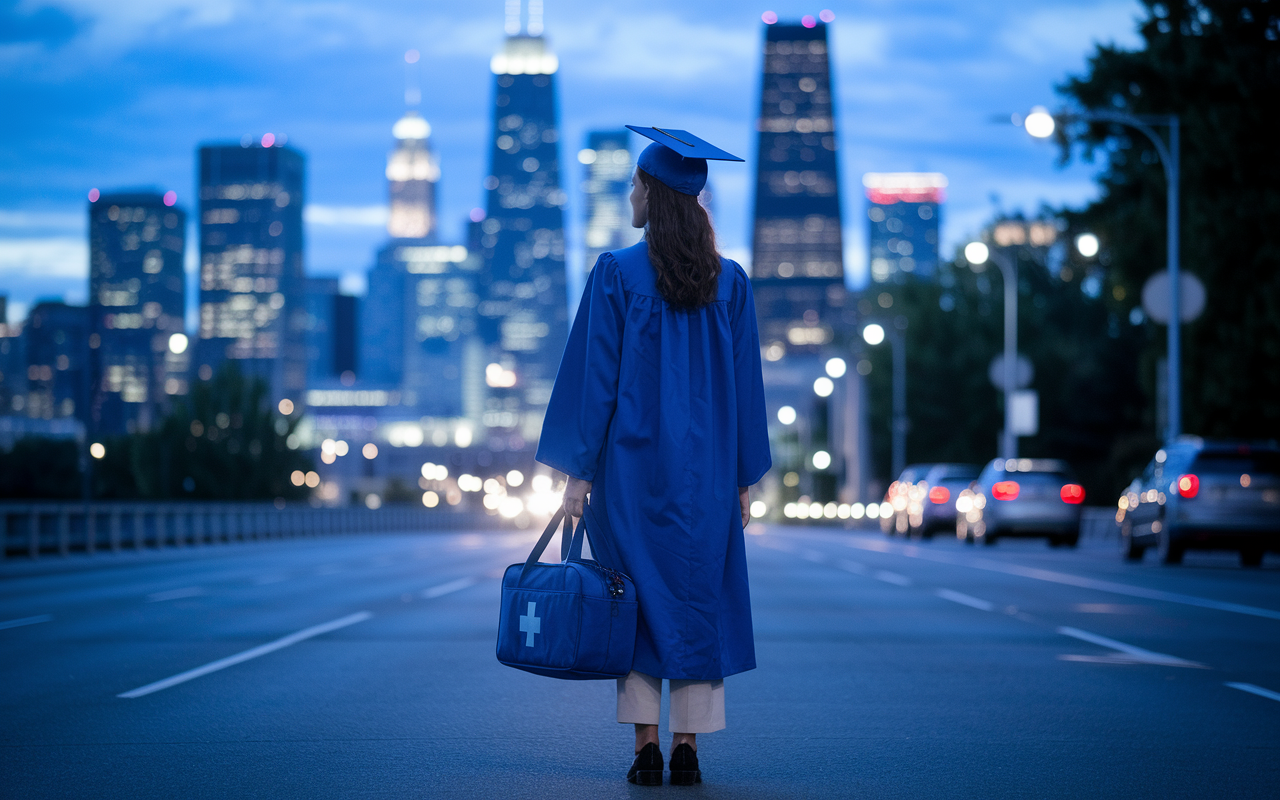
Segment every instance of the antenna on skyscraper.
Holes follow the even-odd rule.
[[[506,20],[504,28],[505,32],[508,36],[513,36],[521,34],[523,10],[523,0],[506,0],[505,6],[506,12]]]
[[[527,33],[531,36],[540,36],[543,31],[543,0],[529,0],[527,29]]]
[[[410,49],[404,54],[405,68],[405,104],[410,107],[419,105],[421,101],[420,76],[420,69],[418,65],[420,54],[418,50]]]

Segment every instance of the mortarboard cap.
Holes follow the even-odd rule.
[[[654,141],[641,154],[637,163],[638,167],[678,192],[697,196],[705,185],[707,178],[707,160],[717,160],[743,162],[744,160],[725,151],[683,130],[627,125],[627,128]]]

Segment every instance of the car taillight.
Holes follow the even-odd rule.
[[[947,502],[950,498],[950,492],[946,487],[940,486],[936,486],[931,488],[928,494],[929,500],[935,504],[942,504]]]
[[[1065,484],[1060,491],[1060,497],[1065,503],[1072,504],[1079,504],[1083,502],[1085,495],[1083,487],[1076,484]]]
[[[1019,493],[1020,487],[1016,481],[1009,480],[997,482],[992,486],[992,495],[996,500],[1009,501],[1016,499]]]
[[[1199,487],[1199,478],[1194,474],[1184,474],[1179,477],[1177,481],[1177,487],[1179,495],[1189,499],[1197,496]]]

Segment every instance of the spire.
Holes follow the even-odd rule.
[[[420,76],[420,68],[418,64],[420,57],[419,50],[411,49],[405,52],[405,104],[411,108],[419,105],[421,101]]]
[[[538,37],[543,34],[543,0],[528,0],[527,16],[524,6],[524,0],[506,0],[505,4],[506,18],[504,29],[507,36],[523,36]]]

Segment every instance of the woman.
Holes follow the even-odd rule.
[[[755,667],[743,531],[749,519],[749,489],[771,468],[756,317],[749,279],[739,265],[718,255],[710,219],[696,198],[706,182],[706,158],[739,160],[681,131],[631,128],[655,140],[639,158],[631,195],[632,226],[646,228],[642,243],[601,255],[589,276],[552,393],[536,459],[568,475],[563,507],[570,516],[581,516],[586,495],[638,589],[639,617],[633,672],[618,681],[618,723],[635,724],[635,759],[627,779],[640,784],[662,784],[664,763],[657,739],[662,680],[670,680],[671,783],[690,784],[701,780],[695,735],[725,728],[723,678]]]

